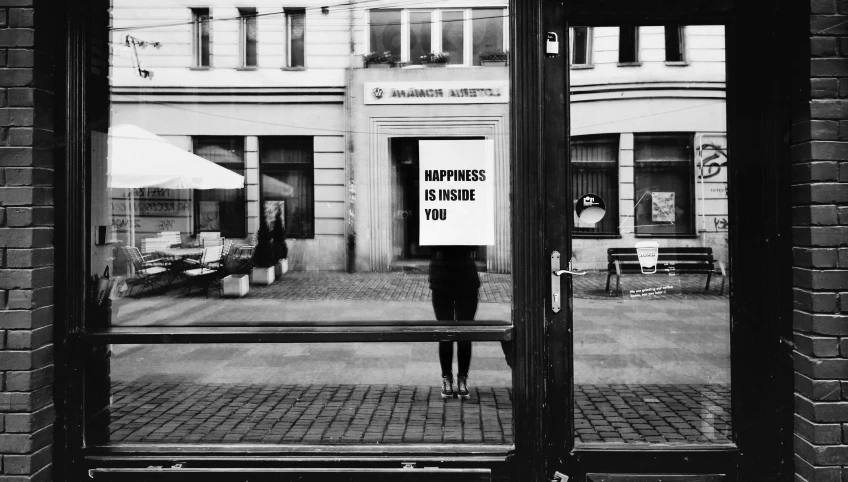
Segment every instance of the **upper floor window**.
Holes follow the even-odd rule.
[[[211,18],[208,8],[192,8],[192,33],[193,67],[211,67]]]
[[[571,30],[571,66],[590,66],[592,63],[592,28],[588,27],[573,27]]]
[[[421,57],[431,52],[443,52],[449,55],[449,65],[481,65],[480,54],[506,51],[508,42],[507,33],[507,10],[502,8],[476,8],[470,9],[399,10],[379,9],[370,10],[370,23],[368,51],[378,53],[389,52],[401,62],[416,65],[423,63]]]
[[[619,63],[624,64],[639,63],[639,27],[631,26],[623,26],[619,28]]]
[[[255,8],[239,8],[239,54],[241,67],[257,67],[257,21]]]
[[[666,62],[685,62],[685,34],[684,27],[679,25],[665,25],[665,58]]]
[[[295,68],[300,68],[305,67],[305,9],[285,9],[286,29],[286,67]]]

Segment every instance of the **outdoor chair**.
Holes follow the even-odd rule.
[[[163,239],[167,243],[167,247],[181,247],[182,243],[181,235],[179,231],[165,231],[157,234],[157,237]]]
[[[208,297],[208,292],[210,285],[219,281],[219,276],[221,272],[221,265],[223,246],[215,246],[202,249],[204,250],[199,263],[199,267],[186,270],[182,273],[186,279],[186,286],[184,295],[188,295],[194,287],[199,287],[203,288],[205,297]]]
[[[125,257],[132,263],[135,274],[135,276],[129,280],[133,282],[127,295],[131,295],[136,286],[141,285],[142,287],[137,296],[144,292],[144,288],[157,288],[156,284],[168,271],[168,264],[166,260],[161,258],[153,258],[149,255],[142,255],[138,248],[134,247],[122,247],[121,250]]]
[[[253,258],[258,236],[257,233],[253,233],[248,239],[247,244],[235,245],[232,247],[231,256],[236,262],[236,266],[234,270],[236,273],[249,271],[254,267]]]

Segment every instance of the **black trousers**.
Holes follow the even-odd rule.
[[[455,291],[433,290],[432,295],[432,301],[436,319],[440,321],[473,320],[478,306],[478,290]],[[457,342],[457,354],[458,376],[467,376],[470,366],[472,351],[470,340]],[[452,376],[453,342],[439,342],[439,356],[442,374],[444,376]]]

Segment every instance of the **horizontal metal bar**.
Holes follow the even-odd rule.
[[[116,444],[90,446],[84,450],[87,455],[144,454],[207,455],[211,453],[222,454],[243,454],[258,455],[262,454],[279,455],[331,455],[335,457],[347,455],[355,456],[370,455],[451,455],[455,456],[468,455],[482,455],[505,456],[514,449],[514,444],[470,444],[466,443],[442,444],[376,444],[344,445],[314,444],[168,444],[116,443]]]
[[[136,344],[222,343],[293,343],[372,342],[423,342],[446,341],[508,341],[512,339],[513,326],[435,326],[364,327],[356,326],[322,327],[115,327],[77,335],[83,343]]]

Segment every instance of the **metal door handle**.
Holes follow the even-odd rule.
[[[577,276],[581,276],[587,274],[587,272],[585,271],[581,271],[561,270],[555,270],[551,273],[556,276],[560,276],[564,274],[574,275]]]

